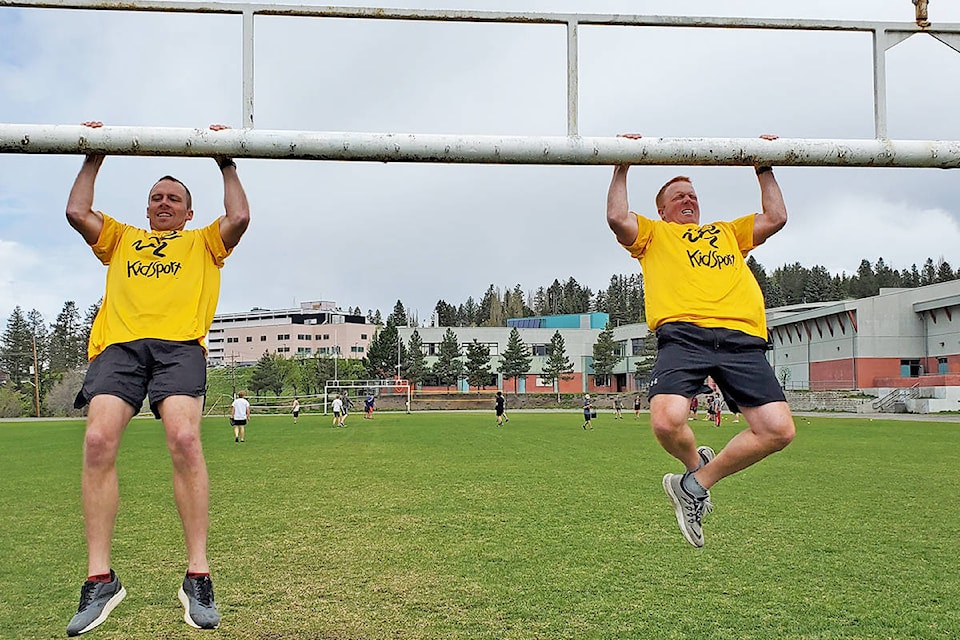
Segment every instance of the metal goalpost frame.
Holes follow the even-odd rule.
[[[582,14],[401,9],[244,3],[89,0],[0,0],[0,7],[71,9],[242,15],[242,129],[214,133],[200,129],[108,126],[98,129],[67,125],[0,124],[0,153],[201,156],[222,154],[240,158],[254,158],[404,162],[517,164],[619,164],[837,166],[921,167],[952,168],[960,166],[960,141],[888,140],[887,135],[886,80],[886,51],[913,35],[925,32],[960,53],[960,23],[934,24],[927,19],[927,0],[902,0],[916,5],[917,22],[893,22],[664,16],[660,15]],[[278,16],[409,21],[460,22],[564,26],[567,38],[567,135],[550,137],[449,135],[261,130],[254,128],[254,33],[256,16]],[[875,140],[782,139],[774,141],[738,138],[651,138],[628,140],[606,137],[580,137],[578,123],[579,27],[601,26],[810,31],[867,33],[872,35]]]
[[[401,390],[397,393],[404,393],[405,389],[406,399],[406,413],[411,413],[412,389],[410,382],[405,379],[374,379],[372,380],[327,380],[325,383],[323,401],[323,415],[328,415],[328,400],[330,390],[351,389],[357,389],[388,388],[393,389],[396,393],[399,388]]]

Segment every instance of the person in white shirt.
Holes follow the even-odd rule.
[[[338,427],[344,426],[343,422],[344,420],[344,408],[343,401],[338,393],[332,403],[332,408],[334,416],[333,421],[333,426]]]
[[[245,442],[245,427],[250,415],[250,404],[245,397],[245,392],[240,391],[231,406],[231,414],[230,423],[234,428],[235,438],[235,442]]]

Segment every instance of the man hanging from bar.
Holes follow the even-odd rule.
[[[84,633],[101,624],[126,593],[111,565],[111,541],[120,499],[116,463],[122,433],[147,396],[154,416],[162,420],[173,469],[174,497],[182,523],[188,559],[187,570],[177,595],[184,607],[184,621],[195,628],[214,629],[220,624],[206,554],[209,492],[208,477],[200,439],[200,427],[206,382],[205,339],[213,318],[219,294],[221,268],[249,224],[249,206],[232,158],[215,157],[223,177],[225,214],[199,230],[184,230],[193,215],[191,194],[184,184],[172,176],[163,176],[151,187],[146,208],[149,231],[124,224],[92,208],[95,181],[105,155],[87,154],[70,193],[66,210],[67,220],[108,268],[104,300],[93,324],[88,349],[90,364],[76,403],[78,408],[89,404],[83,454],[82,495],[88,553],[88,577],[82,586],[79,608],[66,629],[70,637]],[[103,123],[87,121],[86,126],[98,129]],[[224,125],[211,125],[214,131],[226,129]]]
[[[760,189],[762,213],[744,216],[731,221],[701,225],[698,197],[689,178],[677,175],[661,188],[655,199],[659,221],[630,212],[627,195],[628,164],[615,167],[607,202],[607,222],[620,244],[639,260],[644,275],[646,320],[650,329],[656,332],[658,349],[649,391],[652,430],[662,447],[685,465],[685,473],[664,475],[663,487],[674,506],[677,521],[686,541],[697,547],[703,547],[702,519],[712,508],[709,491],[715,483],[786,447],[794,437],[795,425],[783,392],[764,354],[768,347],[764,302],[760,287],[744,259],[748,253],[786,225],[787,211],[771,166],[755,167]],[[691,398],[698,392],[706,376],[713,376],[732,412],[741,411],[749,427],[732,438],[718,455],[707,446],[697,448],[694,433],[687,418]],[[627,138],[639,138],[639,134],[625,134]],[[776,136],[761,136],[771,141]]]

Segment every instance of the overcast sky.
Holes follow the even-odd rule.
[[[610,167],[565,167],[392,164],[240,159],[237,164],[253,210],[251,226],[224,269],[219,312],[288,307],[317,298],[389,314],[398,298],[425,322],[439,299],[455,304],[482,296],[489,284],[531,290],[571,276],[594,290],[606,287],[612,274],[635,273],[640,267],[618,246],[603,219]],[[562,135],[566,134],[566,33],[559,26],[429,23],[266,17],[256,20],[255,117],[259,129],[463,134]],[[604,137],[635,130],[650,136],[750,137],[769,132],[792,138],[873,138],[871,39],[865,34],[597,27],[580,28],[580,134]],[[95,118],[111,125],[201,127],[217,122],[241,127],[241,21],[233,16],[0,8],[0,123],[75,124]],[[778,168],[790,216],[788,226],[753,254],[768,270],[793,262],[853,273],[863,257],[899,269],[941,257],[960,268],[960,173],[941,169]],[[0,322],[17,306],[37,309],[52,323],[66,299],[85,309],[102,295],[105,270],[64,219],[64,205],[82,156],[0,154]],[[687,0],[495,1],[392,2],[387,7],[412,8],[769,17],[913,22],[911,0]],[[960,140],[960,55],[929,36],[914,36],[887,53],[890,138]],[[103,163],[94,207],[130,224],[145,225],[146,195],[157,177],[171,173],[188,184],[194,196],[194,228],[222,215],[222,182],[212,159],[111,157]],[[752,170],[744,167],[634,167],[629,178],[631,208],[654,216],[653,196],[662,183],[679,172],[692,177],[700,197],[703,223],[758,211],[760,194]],[[930,0],[931,21],[960,23],[960,1]],[[341,6],[375,6],[345,0]]]

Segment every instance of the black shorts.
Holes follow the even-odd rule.
[[[704,328],[688,323],[668,323],[656,329],[658,352],[651,376],[652,380],[647,398],[660,394],[674,394],[692,398],[699,392],[707,376],[712,376],[732,412],[739,412],[739,407],[755,407],[786,400],[775,374],[764,355],[769,346],[765,340],[739,331],[720,328]]]
[[[504,413],[504,409],[502,408],[496,408],[495,411],[496,415],[499,416],[503,415]]]
[[[231,418],[230,421],[231,426],[244,426],[248,423],[246,419],[235,419]]]
[[[206,381],[206,360],[204,350],[197,341],[180,342],[155,339],[150,338],[110,345],[91,362],[82,386],[76,397],[74,406],[79,409],[88,404],[94,396],[104,394],[119,397],[134,408],[135,413],[139,412],[145,399],[149,394],[151,411],[159,419],[158,404],[167,397],[174,395],[201,397],[205,395]]]

